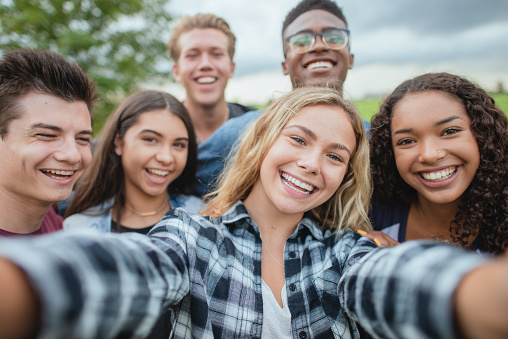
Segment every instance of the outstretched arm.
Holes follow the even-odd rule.
[[[491,262],[476,269],[467,274],[460,283],[456,291],[455,298],[456,317],[461,331],[464,337],[471,339],[489,338],[496,339],[508,338],[508,257],[505,256],[501,258]]]
[[[473,307],[472,312],[479,307],[472,304],[462,307],[462,297],[472,297],[479,285],[488,283],[475,281],[478,277],[474,270],[486,268],[489,262],[486,258],[453,246],[430,241],[411,241],[392,248],[378,249],[351,264],[345,271],[339,283],[339,293],[342,305],[351,318],[361,324],[366,331],[379,337],[402,338],[455,338],[458,333],[454,319],[459,320],[459,329],[464,323],[464,316],[460,313],[455,314],[455,310],[463,311],[465,307]],[[508,312],[495,308],[504,318],[508,319]],[[456,289],[462,282],[466,283],[461,288],[463,292]],[[456,302],[455,295],[456,291],[460,297]],[[494,310],[495,305],[487,306]],[[471,277],[472,283],[467,282]]]
[[[40,322],[40,308],[39,301],[24,272],[12,263],[4,259],[0,258],[0,289],[0,328],[1,330],[0,337],[16,339],[29,338],[34,337]]]
[[[163,231],[164,240],[154,237],[150,238],[136,234],[127,235],[57,232],[50,235],[35,237],[31,239],[16,239],[0,242],[0,256],[5,258],[0,267],[0,286],[12,301],[8,304],[2,298],[0,302],[0,322],[10,322],[8,327],[0,326],[0,338],[9,337],[6,331],[18,331],[20,336],[36,330],[40,338],[68,338],[78,336],[84,338],[109,338],[124,335],[142,337],[148,334],[164,307],[176,304],[189,292],[189,281],[184,249],[179,245],[180,237]],[[30,316],[30,326],[26,326],[26,313]],[[41,320],[38,327],[38,316]]]

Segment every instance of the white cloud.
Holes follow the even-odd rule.
[[[502,80],[508,88],[508,46],[505,42],[508,35],[508,22],[507,18],[508,2],[501,0],[488,0],[481,2],[474,0],[431,0],[427,1],[411,0],[343,0],[338,2],[345,14],[352,32],[352,50],[355,54],[355,65],[348,75],[345,85],[346,94],[354,98],[388,93],[404,80],[428,71],[445,71],[465,76],[489,90],[495,88],[497,83]],[[236,65],[235,77],[231,80],[226,91],[227,100],[248,103],[264,104],[278,93],[289,90],[289,79],[282,75],[281,63],[282,59],[281,34],[282,21],[289,12],[300,0],[264,0],[250,1],[212,0],[174,0],[168,5],[174,17],[204,13],[213,13],[225,19],[230,25],[237,38],[235,61]]]

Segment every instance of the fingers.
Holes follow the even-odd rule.
[[[376,243],[379,247],[393,247],[399,244],[401,244],[400,243],[389,236],[379,231],[371,231],[357,230],[356,232],[361,235],[370,239]]]

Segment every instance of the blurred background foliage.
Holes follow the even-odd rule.
[[[99,100],[95,113],[94,131],[96,132],[108,116],[125,96],[139,89],[142,83],[159,84],[170,79],[170,67],[166,44],[169,36],[171,17],[165,9],[168,0],[0,0],[0,52],[19,47],[52,50],[61,54],[70,60],[74,60],[96,81]]]

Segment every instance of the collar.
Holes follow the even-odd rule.
[[[231,231],[238,228],[243,228],[252,227],[255,234],[259,236],[259,229],[248,213],[242,201],[237,201],[232,207],[221,216],[218,217],[218,222],[223,224]],[[311,217],[311,213],[305,213],[303,219],[298,224],[295,230],[289,238],[290,240],[308,232],[317,240],[322,240],[324,236],[323,231],[319,226],[315,220]]]

